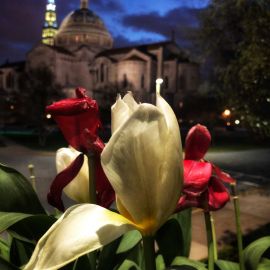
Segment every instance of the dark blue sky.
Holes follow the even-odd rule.
[[[131,44],[137,44],[162,41],[170,38],[172,30],[174,30],[177,42],[184,47],[189,46],[186,37],[191,30],[197,27],[198,23],[197,16],[199,9],[206,7],[210,0],[90,0],[90,8],[102,18],[115,41],[115,47],[122,47]],[[26,54],[33,46],[39,42],[44,21],[44,16],[46,0],[1,0],[0,7],[0,64],[8,59],[11,61],[24,60]],[[70,12],[80,6],[80,0],[56,0],[57,8],[58,23],[60,24],[63,18]]]

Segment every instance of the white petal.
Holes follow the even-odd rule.
[[[162,112],[165,116],[168,127],[171,131],[174,137],[176,142],[180,142],[180,146],[182,147],[181,143],[181,139],[179,125],[176,117],[172,109],[168,103],[158,94],[156,96],[156,105]]]
[[[145,234],[150,234],[157,230],[174,210],[181,192],[182,180],[180,164],[182,153],[179,151],[180,147],[180,141],[176,142],[171,132],[168,128],[164,115],[155,106],[148,104],[141,104],[126,123],[114,133],[110,140],[103,151],[101,157],[103,168],[115,191],[118,199],[117,203],[122,214],[130,218],[131,215],[133,222],[141,227],[141,231]]]
[[[134,99],[132,94],[133,93],[129,91],[123,98],[123,101],[126,103],[130,110],[130,114],[131,114],[138,108],[138,104],[137,103]]]
[[[130,114],[130,110],[126,103],[122,100],[120,95],[119,94],[115,103],[111,108],[111,128],[112,134],[129,118]]]
[[[82,167],[79,173],[63,190],[66,195],[73,200],[80,203],[85,203],[89,202],[89,182],[88,163],[88,159],[86,155],[84,157],[84,162]],[[62,171],[70,165],[80,153],[73,148],[71,147],[69,148],[62,148],[57,151],[56,156],[56,165],[57,171],[58,173]]]
[[[58,269],[66,264],[87,253],[95,250],[109,243],[122,235],[126,232],[134,228],[127,219],[118,214],[96,205],[88,204],[84,204],[70,207],[63,215],[46,233],[39,241],[29,262],[23,270],[51,270]]]
[[[122,125],[123,125],[130,116],[138,107],[138,105],[134,99],[132,94],[133,93],[129,92],[124,96],[122,100],[120,95],[117,96],[117,98],[116,103],[112,106],[111,110],[112,118],[111,124],[112,134]]]

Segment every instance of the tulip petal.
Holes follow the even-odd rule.
[[[214,172],[219,179],[226,183],[235,183],[236,181],[235,179],[231,177],[228,173],[226,173],[223,171],[217,166],[213,164],[212,163],[212,167]]]
[[[129,112],[129,108],[127,104],[122,100],[120,95],[118,95],[115,104],[112,106],[111,111],[111,118],[112,116],[111,123],[111,128],[112,134],[128,119],[130,115]]]
[[[80,203],[85,203],[89,202],[89,179],[88,160],[87,156],[84,155],[84,161],[82,166],[78,174],[77,175],[63,190],[66,195],[73,200]],[[62,148],[57,151],[56,156],[56,165],[57,171],[58,173],[62,171],[70,165],[71,163],[80,153],[73,148]]]
[[[210,163],[206,162],[201,162],[190,160],[184,160],[184,191],[183,189],[184,194],[188,194],[194,196],[198,196],[207,189],[208,185],[212,172],[212,166]]]
[[[186,137],[185,144],[185,159],[192,160],[198,160],[202,159],[205,155],[210,145],[211,141],[211,135],[207,128],[203,125],[197,124],[190,129]]]
[[[61,198],[63,189],[69,185],[79,172],[83,164],[84,160],[84,154],[80,154],[66,166],[64,170],[57,174],[50,187],[50,190],[47,196],[48,201],[51,205],[55,207],[61,211],[64,211],[64,207],[63,202]]]
[[[156,106],[161,110],[164,115],[166,119],[166,124],[167,122],[168,127],[172,132],[172,133],[175,138],[175,142],[177,143],[181,142],[180,143],[179,147],[182,147],[181,140],[179,125],[176,117],[172,109],[168,103],[158,94],[156,96]],[[182,152],[182,149],[181,150]]]
[[[182,181],[180,161],[181,161],[180,140],[176,142],[168,125],[164,116],[158,108],[149,104],[141,104],[125,124],[120,127],[113,135],[101,154],[101,161],[104,171],[112,185],[121,203],[132,218],[132,219],[141,229],[144,234],[153,233],[168,217],[175,209],[181,191]]]
[[[24,270],[37,270],[41,269],[52,270],[58,269],[63,266],[81,256],[87,253],[95,250],[109,243],[123,234],[128,231],[134,229],[133,225],[126,219],[122,216],[118,214],[96,205],[86,204],[70,207],[62,216],[46,233],[39,241],[31,258]]]
[[[224,185],[219,179],[214,176],[212,176],[210,182],[210,184],[208,188],[208,206],[210,211],[214,211],[218,210],[223,207],[224,207],[226,203],[230,200],[230,196],[229,193]]]
[[[116,103],[112,106],[111,111],[112,119],[111,124],[112,130],[112,134],[123,124],[124,124],[133,112],[137,109],[138,105],[134,99],[131,92],[129,92],[124,96],[123,100],[119,94],[117,97]]]
[[[129,108],[132,114],[138,107],[138,104],[137,103],[134,99],[132,94],[133,93],[129,91],[123,98],[123,100]]]

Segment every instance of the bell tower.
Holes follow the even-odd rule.
[[[56,7],[55,0],[47,0],[46,10],[45,15],[45,20],[42,33],[42,43],[53,46],[54,44],[54,37],[57,32],[58,27],[57,23],[56,12]]]

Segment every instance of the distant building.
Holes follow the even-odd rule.
[[[87,0],[81,0],[81,7],[66,16],[57,31],[55,0],[48,0],[45,17],[45,23],[43,29],[41,43],[36,46],[27,54],[25,63],[6,63],[0,67],[0,90],[8,92],[19,91],[18,80],[21,70],[44,66],[49,67],[55,75],[56,82],[60,84],[67,96],[72,95],[74,87],[81,86],[87,89],[90,95],[97,99],[100,105],[105,107],[111,105],[118,91],[123,92],[130,89],[140,101],[153,101],[156,78],[161,77],[164,81],[162,88],[162,94],[171,104],[177,107],[183,96],[197,90],[199,82],[199,66],[189,60],[183,51],[173,40],[162,42],[122,48],[113,48],[113,39],[103,23],[102,19],[89,9]]]

